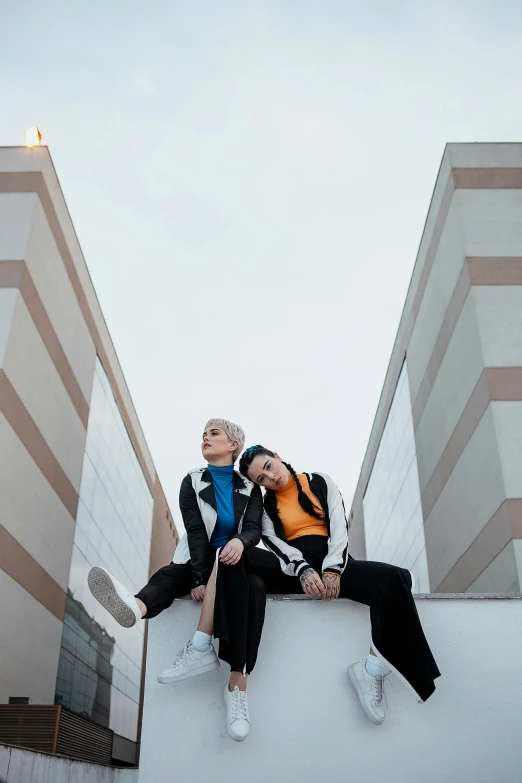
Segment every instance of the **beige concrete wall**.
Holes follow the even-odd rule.
[[[47,147],[39,147],[32,150],[22,148],[0,149],[0,190],[12,191],[17,197],[19,191],[30,191],[35,203],[38,198],[48,222],[89,331],[109,375],[117,399],[134,443],[135,448],[141,459],[151,492],[154,486],[155,469],[128,390],[102,313],[81,250]],[[38,196],[31,192],[36,191]]]
[[[7,703],[9,696],[28,696],[33,704],[54,703],[54,694],[63,624],[14,580],[0,569],[0,593],[2,597],[0,604],[1,651],[0,656],[0,703]]]
[[[485,367],[522,367],[522,285],[500,286],[494,286],[473,286],[472,293],[476,309],[478,326],[484,357]]]
[[[28,269],[51,322],[84,396],[87,402],[90,401],[96,357],[96,349],[83,315],[73,288],[40,201],[36,204],[25,258]]]
[[[495,426],[498,448],[504,483],[506,498],[522,498],[522,402],[514,401],[505,402],[495,402],[491,404]]]
[[[86,431],[28,310],[22,297],[18,297],[12,321],[11,333],[3,364],[3,368],[15,390],[55,457],[77,492],[79,491],[86,436]]]
[[[360,519],[358,509],[361,504],[389,410],[407,346],[409,342],[414,319],[422,300],[418,297],[418,291],[424,284],[429,275],[437,248],[439,232],[443,229],[447,211],[451,206],[453,195],[453,185],[451,179],[451,167],[448,155],[444,154],[422,236],[395,343],[392,352],[384,384],[371,433],[352,507],[356,518]]]
[[[33,212],[37,201],[37,196],[33,193],[0,193],[0,260],[18,260],[24,258],[28,241]]]
[[[519,582],[519,590],[522,591],[522,539],[514,539],[512,543],[513,543],[513,547]]]
[[[415,400],[443,322],[445,314],[461,272],[465,257],[463,241],[460,226],[460,216],[453,197],[452,204],[440,238],[431,273],[429,277],[407,349],[408,369],[411,397]]]
[[[179,540],[170,510],[159,479],[156,479],[154,490],[154,500],[152,533],[150,555],[149,574],[155,573],[158,569],[171,562],[177,544]]]
[[[149,470],[152,476],[155,477],[155,468],[131,398],[104,318],[75,232],[58,180],[47,151],[42,148],[42,152],[48,157],[41,166],[45,181],[51,195],[59,224],[64,236],[98,331],[115,377],[118,389],[123,399]]]
[[[496,592],[511,593],[520,592],[520,582],[514,548],[514,542],[512,539],[482,572],[476,580],[467,588],[466,592],[474,593],[491,592]]]
[[[11,325],[16,303],[19,293],[17,289],[8,288],[4,289],[0,289],[0,367],[2,367],[11,329]]]
[[[478,333],[474,304],[472,297],[468,295],[438,372],[415,434],[421,493],[425,490],[477,383],[484,367],[481,344]],[[410,368],[410,351],[408,351],[408,371]]]
[[[67,588],[75,522],[66,508],[3,415],[0,414],[0,498],[0,523],[66,592]]]
[[[436,591],[441,583],[498,509],[505,499],[504,483],[498,454],[496,433],[492,410],[489,406],[463,452],[457,464],[428,517],[425,522],[426,545],[428,556],[431,590]]]
[[[522,522],[522,144],[450,144],[446,148],[431,203],[386,380],[352,508],[357,526],[363,524],[360,508],[403,359],[407,355],[428,557],[433,589],[468,589],[471,583],[487,586],[488,574],[496,585],[502,574],[502,557],[515,559]],[[505,569],[504,589],[509,590],[513,568]],[[481,568],[485,575],[480,581],[476,569]]]
[[[503,257],[522,256],[522,191],[515,189],[461,189],[456,192],[455,197],[458,205],[466,254],[470,256]]]

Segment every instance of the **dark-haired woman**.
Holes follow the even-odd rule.
[[[268,593],[304,592],[326,600],[342,597],[370,606],[372,646],[366,659],[349,665],[348,674],[367,717],[376,725],[384,721],[383,687],[385,677],[393,671],[412,689],[421,701],[428,699],[435,690],[434,681],[440,674],[422,629],[412,594],[412,575],[407,569],[379,562],[354,560],[348,553],[348,528],[342,496],[330,476],[323,473],[299,474],[276,454],[263,446],[249,447],[242,455],[239,466],[241,473],[266,490],[264,498],[263,540],[269,551],[251,547],[248,553],[249,569],[263,577]]]

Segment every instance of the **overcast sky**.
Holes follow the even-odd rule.
[[[522,3],[514,1],[404,0],[316,0],[149,2],[46,2],[3,0],[0,57],[0,145],[23,144],[23,128],[37,123],[51,152],[78,236],[149,446],[173,512],[178,519],[177,491],[186,469],[202,464],[199,442],[207,417],[227,417],[244,425],[248,445],[260,442],[276,450],[299,470],[322,470],[333,475],[350,506],[363,459],[444,146],[447,141],[520,141],[522,136]]]

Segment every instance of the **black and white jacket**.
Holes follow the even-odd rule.
[[[184,564],[190,561],[193,575],[194,586],[206,585],[210,575],[209,542],[217,522],[217,506],[212,481],[212,476],[207,467],[190,471],[184,479],[181,485],[179,500],[180,509],[186,531],[180,540],[174,554],[173,563]],[[262,496],[258,486],[234,470],[233,481],[233,497],[237,534],[233,537],[241,540],[246,549],[259,543],[261,536],[261,520],[263,511]]]
[[[341,574],[345,568],[349,557],[348,552],[348,525],[342,495],[331,477],[323,473],[307,473],[311,491],[319,501],[324,514],[328,535],[328,552],[323,561],[322,570]],[[266,503],[262,521],[262,536],[264,544],[278,557],[282,569],[285,574],[292,576],[299,576],[304,568],[309,567],[301,552],[285,539],[283,526],[278,517]]]

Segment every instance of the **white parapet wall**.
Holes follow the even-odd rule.
[[[109,767],[72,760],[52,755],[33,752],[19,748],[0,745],[0,783],[138,783],[138,770]]]
[[[155,675],[169,664],[196,627],[199,606],[188,600],[175,601],[172,608],[149,623],[147,671],[139,783],[233,781],[237,783],[316,783],[320,781],[371,783],[515,783],[522,780],[521,706],[522,702],[522,600],[468,598],[417,598],[418,611],[442,675],[432,698],[420,705],[393,675],[387,679],[388,714],[383,726],[374,726],[365,717],[345,673],[349,663],[364,656],[370,643],[368,609],[346,600],[324,603],[312,600],[269,600],[259,660],[248,686],[252,730],[245,743],[235,743],[228,738],[224,722],[223,690],[228,676],[227,667],[175,685],[158,685]]]

